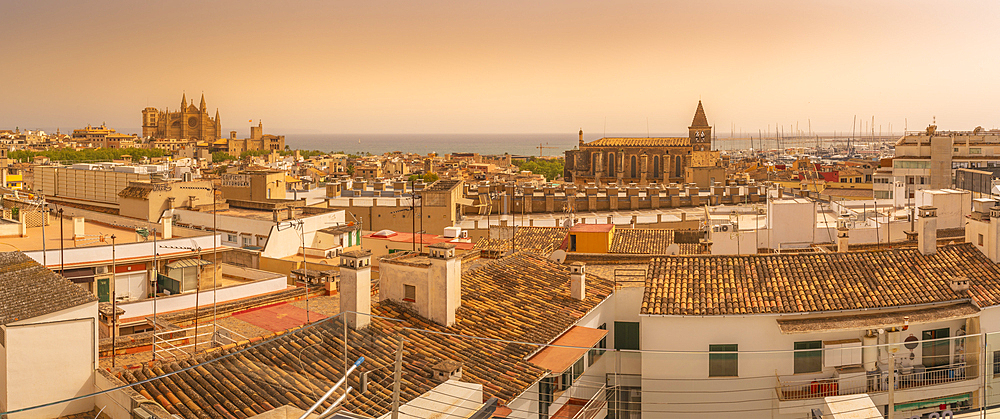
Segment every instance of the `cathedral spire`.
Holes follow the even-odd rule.
[[[181,105],[180,109],[182,110],[186,109],[187,105],[186,93],[185,92],[182,96]]]
[[[202,92],[201,98],[200,105],[199,109],[203,112],[207,112],[206,104],[204,96],[204,95]]]
[[[695,115],[692,123],[692,127],[707,127],[709,126],[705,112],[703,108],[702,102],[699,100]]]

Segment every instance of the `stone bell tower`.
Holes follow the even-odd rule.
[[[712,128],[709,124],[701,101],[699,100],[692,124],[689,128],[689,137],[692,145],[693,151],[710,151],[712,140]]]

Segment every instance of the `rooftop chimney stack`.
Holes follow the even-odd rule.
[[[171,239],[172,237],[173,217],[163,217],[161,222],[162,226],[162,239]]]
[[[922,255],[931,255],[936,253],[937,247],[937,238],[936,234],[937,230],[936,208],[931,206],[922,206],[918,208],[919,219],[918,217],[918,248]]]
[[[570,266],[571,291],[571,295],[574,299],[583,300],[586,298],[586,283],[585,264],[581,262],[573,262]]]
[[[85,234],[85,217],[72,217],[73,225],[73,239],[82,239]]]
[[[461,259],[456,257],[455,243],[436,243],[429,246],[429,257],[431,264],[429,275],[430,291],[429,319],[446,326],[452,326],[455,322],[455,315],[458,308],[461,304]]]
[[[845,227],[838,227],[837,231],[837,252],[842,253],[849,251],[849,229]]]
[[[345,313],[345,320],[348,326],[355,329],[363,329],[369,325],[371,312],[371,252],[367,250],[357,250],[341,254],[340,277],[340,310]]]

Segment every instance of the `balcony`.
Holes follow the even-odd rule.
[[[877,404],[886,402],[889,383],[887,373],[869,374],[859,368],[860,372],[807,379],[803,379],[793,376],[778,376],[776,389],[782,413],[797,411],[808,408],[828,396],[842,395],[869,394]],[[979,384],[977,366],[964,363],[957,363],[928,369],[918,366],[906,369],[898,369],[895,378],[895,399],[897,403],[939,397],[973,391],[977,389]]]

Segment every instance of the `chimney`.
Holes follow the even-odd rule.
[[[917,222],[918,240],[918,248],[922,255],[931,255],[936,253],[937,247],[937,238],[936,234],[937,230],[936,208],[931,206],[920,206],[918,210],[919,217]]]
[[[843,253],[848,251],[849,247],[849,230],[845,227],[838,227],[837,231],[837,252]]]
[[[445,326],[452,326],[455,322],[455,314],[461,303],[461,259],[456,257],[455,244],[451,243],[436,243],[429,246],[429,257],[431,264],[429,275],[429,284],[430,298],[427,318]]]
[[[169,209],[171,210],[175,208],[174,206],[175,204],[175,197],[168,197],[167,200],[167,209]]]
[[[442,383],[450,379],[454,379],[458,380],[462,378],[462,363],[451,359],[446,359],[432,366],[432,380],[437,383]]]
[[[171,239],[172,237],[173,217],[163,217],[161,221],[162,227],[162,239]]]
[[[340,310],[345,313],[346,324],[355,329],[361,329],[366,327],[370,324],[371,304],[371,252],[367,250],[356,250],[341,254],[340,276]]]
[[[73,217],[73,236],[74,240],[77,239],[82,239],[85,234],[85,217]]]
[[[276,209],[272,211],[273,218],[273,222],[277,223],[280,222],[280,210]]]
[[[958,277],[952,277],[949,282],[949,285],[952,290],[959,293],[966,291],[970,289],[970,282],[968,277],[960,276]]]
[[[586,298],[586,283],[585,264],[581,262],[573,262],[570,266],[571,291],[571,295],[574,299],[583,300]]]
[[[294,207],[290,205],[286,207],[287,215],[287,219],[289,219],[290,220],[295,218],[294,215]]]

